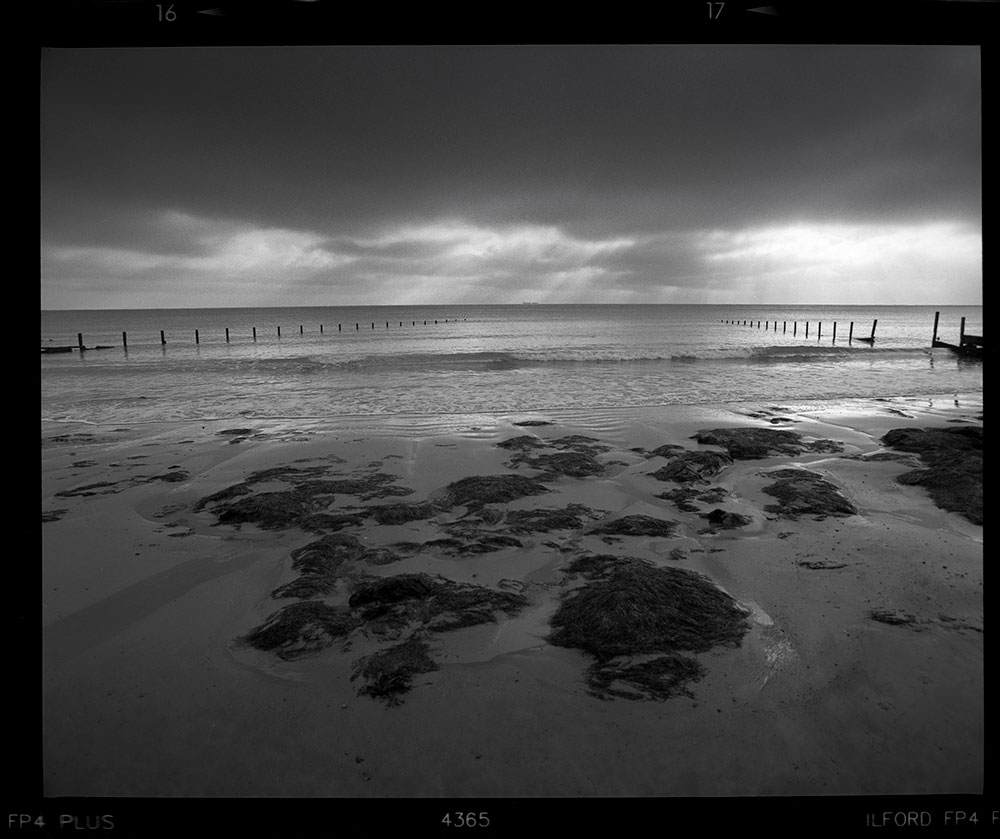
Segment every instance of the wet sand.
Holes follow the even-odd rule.
[[[946,398],[863,402],[793,411],[770,405],[647,410],[638,418],[591,428],[552,416],[553,425],[517,426],[513,416],[476,428],[419,436],[249,422],[158,427],[157,432],[76,426],[43,427],[43,775],[45,796],[280,798],[557,798],[979,794],[984,790],[984,724],[982,527],[934,505],[924,489],[895,480],[918,463],[914,455],[872,459],[888,429],[982,425],[982,402]],[[364,498],[338,492],[325,513],[358,513],[382,504],[438,504],[430,517],[382,525],[368,515],[336,532],[355,536],[362,548],[396,550],[393,561],[356,563],[327,600],[342,604],[360,578],[418,574],[523,595],[524,608],[479,625],[421,634],[437,669],[416,674],[396,703],[362,694],[357,662],[408,636],[368,622],[308,654],[286,658],[240,641],[291,600],[271,594],[298,578],[291,553],[321,537],[317,530],[219,522],[220,505],[197,503],[268,469],[303,469],[332,480],[387,474],[400,495]],[[705,575],[744,609],[748,628],[740,644],[694,653],[704,676],[667,700],[595,697],[585,678],[591,655],[549,643],[550,621],[568,592],[582,584],[566,567],[584,554],[632,557]],[[484,530],[514,536],[521,544],[474,552],[412,548],[438,538],[469,538],[467,505],[447,503],[449,485],[473,475],[539,475],[544,468],[497,444],[523,435],[537,440],[525,457],[577,450],[553,445],[577,435],[589,438],[598,474],[546,476],[547,493],[486,505],[499,511],[581,508],[593,511],[576,529],[513,533],[503,519]],[[688,511],[657,495],[683,485],[650,476],[669,461],[649,453],[666,444],[711,451],[690,438],[696,431],[728,427],[791,430],[808,442],[830,440],[843,447],[734,461],[695,489],[717,489],[718,502],[693,500]],[[775,510],[768,472],[791,467],[818,473],[857,509],[856,515],[789,517]],[[595,534],[598,525],[634,514],[678,523],[671,536]],[[748,517],[749,525],[718,528],[703,516],[716,508]],[[288,485],[278,478],[251,483],[251,494],[280,490]]]

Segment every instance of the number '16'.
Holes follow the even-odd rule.
[[[171,22],[176,20],[177,14],[174,10],[173,4],[169,5],[164,11],[163,5],[157,4],[156,6],[158,13],[158,21],[164,21]]]

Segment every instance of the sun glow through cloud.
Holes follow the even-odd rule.
[[[258,226],[247,222],[204,218],[171,210],[151,220],[140,248],[50,246],[44,250],[43,269],[56,292],[66,286],[68,307],[75,305],[73,294],[112,287],[115,280],[125,281],[112,302],[124,308],[134,303],[132,286],[141,286],[159,306],[185,305],[209,287],[215,290],[213,305],[226,305],[240,289],[249,289],[255,305],[392,302],[416,303],[429,299],[454,302],[499,303],[530,299],[542,302],[736,302],[747,297],[770,302],[834,302],[848,297],[859,302],[891,302],[935,297],[944,283],[968,299],[976,299],[982,266],[980,231],[950,222],[866,225],[803,222],[732,230],[667,231],[600,238],[575,235],[558,226],[537,224],[491,225],[453,218],[386,226],[365,236]]]

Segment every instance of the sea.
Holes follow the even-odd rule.
[[[797,405],[942,394],[982,395],[982,361],[930,346],[936,312],[940,312],[938,339],[957,344],[962,317],[966,334],[983,335],[982,306],[563,305],[523,303],[514,305],[469,305],[41,311],[41,348],[72,347],[71,351],[41,353],[41,403],[43,424],[131,425],[219,420],[320,421],[352,428],[373,425],[422,433],[494,422],[499,418],[543,418],[550,414],[623,418],[640,409],[677,405],[776,404],[791,410]]]

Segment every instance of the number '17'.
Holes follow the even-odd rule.
[[[725,4],[724,2],[707,2],[706,4],[708,8],[708,15],[710,20],[717,20],[721,14]]]

